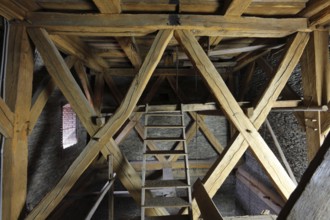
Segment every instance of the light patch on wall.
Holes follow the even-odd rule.
[[[70,104],[67,104],[62,107],[62,143],[63,149],[69,148],[77,143],[76,121],[76,115],[72,108],[71,108]]]

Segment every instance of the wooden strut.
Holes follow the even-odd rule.
[[[221,185],[234,167],[249,145],[246,141],[249,141],[252,149],[272,179],[284,198],[287,199],[295,186],[275,156],[265,144],[263,140],[255,129],[260,127],[270,111],[280,92],[283,88],[294,68],[298,62],[304,48],[308,40],[309,35],[305,33],[298,33],[293,40],[288,46],[287,51],[283,59],[278,68],[277,72],[259,101],[251,118],[246,120],[246,118],[238,106],[231,107],[234,102],[237,106],[236,100],[232,100],[230,92],[226,91],[220,88],[227,88],[225,84],[220,85],[216,83],[222,81],[205,53],[191,33],[184,31],[176,31],[175,36],[179,42],[185,49],[194,62],[196,67],[200,70],[213,88],[214,92],[222,106],[235,124],[238,130],[245,134],[236,134],[235,138],[230,147],[226,148],[224,152],[216,162],[212,169],[209,170],[203,181],[206,189],[211,197],[214,196]],[[195,203],[194,216],[197,220],[199,211]],[[230,107],[226,106],[226,100],[230,96]],[[237,122],[238,116],[242,119]],[[227,98],[222,97],[225,93]],[[196,54],[200,55],[197,58]],[[230,112],[234,109],[234,112]],[[253,124],[251,127],[251,121]]]
[[[42,56],[46,66],[50,74],[77,114],[87,131],[92,136],[91,140],[82,152],[73,163],[60,181],[50,193],[32,210],[27,219],[43,219],[47,217],[59,203],[101,150],[102,154],[107,157],[110,153],[114,155],[114,166],[120,180],[131,193],[134,199],[139,203],[140,197],[141,180],[139,176],[128,162],[112,138],[115,133],[123,124],[135,108],[136,104],[160,59],[168,43],[174,34],[172,30],[159,31],[149,52],[139,72],[133,81],[131,86],[122,104],[106,124],[99,130],[90,119],[96,114],[89,104],[71,75],[64,62],[54,45],[50,40],[46,31],[42,29],[29,29],[29,34]],[[162,215],[167,213],[165,209],[158,208],[149,210],[149,215]]]

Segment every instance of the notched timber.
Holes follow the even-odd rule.
[[[180,25],[169,25],[169,15],[159,14],[103,14],[79,14],[34,12],[28,14],[27,18],[31,23],[25,25],[32,27],[41,27],[47,29],[50,33],[77,35],[112,36],[127,36],[127,32],[131,35],[142,32],[149,33],[157,30],[172,29],[192,30],[195,35],[205,36],[250,37],[283,37],[298,31],[307,31],[307,18],[290,18],[280,19],[268,18],[246,17],[232,17],[214,16],[192,15],[178,15],[180,20]]]

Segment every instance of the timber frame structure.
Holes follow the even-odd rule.
[[[25,205],[27,190],[28,138],[52,90],[58,87],[76,113],[91,138],[89,142],[58,183],[28,215],[26,219],[45,219],[54,210],[78,179],[100,153],[106,158],[109,154],[113,154],[113,165],[118,178],[136,201],[140,205],[141,179],[134,167],[125,157],[117,146],[134,127],[141,135],[143,128],[137,120],[143,115],[138,103],[151,77],[157,78],[144,100],[148,104],[161,82],[167,80],[183,104],[188,98],[176,88],[175,76],[193,76],[197,70],[213,95],[214,104],[190,104],[184,105],[190,116],[212,145],[219,155],[202,181],[208,196],[213,197],[245,152],[250,147],[282,197],[286,202],[296,186],[258,131],[272,109],[303,109],[295,115],[305,128],[308,146],[308,156],[311,161],[330,129],[330,115],[327,109],[330,99],[329,31],[330,23],[330,0],[324,0],[227,0],[190,1],[112,0],[18,0],[1,0],[0,5],[0,14],[10,22],[5,97],[0,99],[0,132],[5,137],[3,169],[2,219],[11,220],[18,219]],[[204,122],[202,111],[222,111],[236,131],[226,148],[221,145]],[[272,78],[259,99],[250,104],[243,102],[257,63],[268,71]],[[33,65],[34,47],[39,51],[51,79],[42,85],[32,95]],[[112,95],[119,104],[111,117],[104,123],[97,123],[102,116],[103,84],[108,84]],[[300,61],[305,99],[297,98],[286,84],[292,72]],[[134,77],[126,94],[122,94],[113,81],[112,76]],[[283,54],[276,69],[271,69],[262,56],[274,51]],[[226,85],[240,71],[246,72],[245,84],[236,89]],[[162,207],[148,210],[148,215],[166,215],[168,211]],[[89,84],[86,68],[95,74],[95,87]],[[193,200],[194,219],[198,219],[200,213],[197,203]],[[187,129],[187,141],[194,136],[194,129]],[[72,74],[70,68],[74,68],[79,77],[79,84]],[[151,143],[149,148],[158,148]],[[177,158],[170,158],[174,164]],[[159,161],[165,160],[160,156]]]

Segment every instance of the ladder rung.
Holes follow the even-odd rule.
[[[189,203],[187,198],[177,197],[156,197],[147,199],[146,198],[145,205],[142,207],[147,208],[166,207],[187,207],[191,206]]]
[[[179,125],[148,125],[144,127],[147,128],[155,128],[166,129],[170,129],[170,128],[174,129],[185,128],[185,126]]]
[[[167,216],[160,216],[146,217],[146,220],[190,220],[190,219],[189,215],[169,215]]]
[[[147,113],[144,115],[150,116],[167,117],[167,116],[172,117],[182,117],[182,114],[171,114],[157,113]]]
[[[146,180],[145,185],[143,188],[147,189],[164,188],[186,188],[190,187],[186,182],[185,180]]]
[[[187,153],[186,153],[182,150],[157,150],[149,151],[149,150],[147,151],[143,154],[148,155],[187,155]]]
[[[168,137],[161,138],[151,137],[153,138],[148,138],[144,140],[147,141],[174,141],[172,142],[179,141],[184,141],[186,140],[182,138]]]

